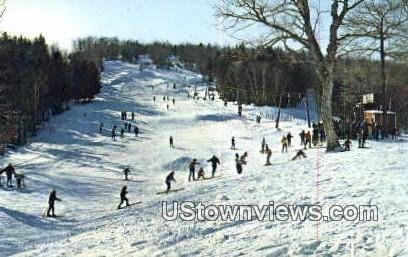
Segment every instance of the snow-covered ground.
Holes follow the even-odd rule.
[[[271,113],[277,110],[245,106],[243,118],[236,117],[237,106],[231,103],[225,108],[221,100],[210,101],[187,99],[187,92],[193,93],[193,87],[188,87],[192,81],[201,80],[199,75],[186,71],[147,70],[140,72],[137,66],[118,62],[107,62],[103,77],[104,87],[93,104],[73,105],[70,111],[55,117],[45,125],[30,144],[6,155],[0,164],[14,163],[17,171],[26,175],[27,189],[20,191],[0,187],[0,256],[240,256],[408,256],[408,183],[407,138],[402,138],[397,142],[369,142],[370,149],[357,149],[354,145],[351,152],[326,154],[323,148],[307,149],[308,158],[291,162],[287,162],[300,147],[298,132],[307,128],[305,120],[282,121],[280,130],[276,130],[273,120],[264,119],[257,125],[253,118],[259,113]],[[377,205],[379,209],[379,221],[236,221],[164,221],[162,217],[161,201],[197,201],[207,204],[267,204],[273,200],[275,204],[302,205],[319,203],[325,207],[332,205]],[[188,182],[187,160],[197,158],[209,174],[211,166],[205,161],[215,154],[221,159],[220,178],[198,182]],[[113,142],[110,137],[110,128],[114,125],[123,126],[120,116],[121,110],[134,111],[136,116],[134,123],[141,129],[141,135],[137,138],[131,132]],[[63,217],[56,219],[42,219],[51,188],[56,189],[63,201],[56,204],[56,212]],[[119,191],[126,183],[131,203],[140,200],[144,203],[122,210],[115,210],[119,200]],[[172,168],[176,171],[174,188],[186,188],[176,193],[159,195],[154,193],[165,189],[164,178]],[[234,155],[246,151],[250,154],[242,175],[236,174]],[[290,130],[294,136],[293,145],[287,154],[280,153],[280,138]],[[272,149],[272,166],[264,166],[266,157],[258,151],[263,136]],[[124,182],[122,171],[128,164],[131,168],[130,181]],[[229,149],[231,136],[235,136],[238,150]],[[170,149],[167,142],[171,134],[174,138],[176,148]],[[176,100],[175,105],[162,99],[165,94]],[[99,132],[99,122],[104,122],[106,129],[101,136]],[[199,88],[202,97],[205,88]],[[171,88],[174,82],[178,88]]]

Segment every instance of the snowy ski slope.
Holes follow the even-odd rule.
[[[93,104],[73,105],[70,111],[54,117],[41,130],[30,144],[6,155],[1,161],[2,166],[13,162],[17,171],[26,174],[27,189],[22,191],[0,188],[0,256],[270,256],[408,256],[408,183],[407,138],[403,137],[397,142],[369,142],[369,149],[357,149],[354,142],[351,152],[326,154],[323,148],[307,150],[308,159],[287,162],[300,147],[299,131],[308,127],[304,120],[295,119],[291,122],[282,122],[280,130],[276,130],[273,120],[264,119],[257,125],[253,118],[260,113],[273,113],[277,110],[245,106],[242,119],[236,116],[236,104],[230,103],[225,108],[221,100],[210,101],[187,99],[187,91],[192,94],[194,87],[187,86],[200,79],[200,75],[185,71],[147,70],[140,72],[137,65],[109,61],[102,76],[104,87]],[[281,204],[319,204],[324,205],[374,204],[379,206],[379,222],[347,221],[182,221],[165,222],[161,216],[161,201],[201,201],[208,204],[267,204],[271,201]],[[221,178],[199,182],[188,182],[188,160],[197,157],[209,175],[210,165],[206,162],[214,153],[222,160],[218,172]],[[121,110],[134,111],[137,117],[133,123],[140,128],[140,136],[136,137],[130,132],[122,139],[118,136],[115,142],[110,139],[110,128],[114,125],[123,126],[120,116]],[[56,212],[63,217],[56,219],[42,219],[52,187],[64,201],[56,203]],[[176,171],[174,188],[186,188],[174,194],[160,195],[154,194],[165,189],[164,178],[172,168]],[[119,200],[120,187],[128,185],[130,202],[144,201],[125,210],[115,210]],[[234,154],[249,151],[248,162],[240,176],[235,172]],[[286,155],[280,152],[280,138],[290,130],[294,136],[293,146]],[[263,136],[272,150],[272,166],[264,166],[266,156],[259,152]],[[128,164],[131,168],[130,181],[124,182],[122,171]],[[237,151],[229,149],[231,136],[236,137]],[[174,137],[176,147],[171,150],[167,144],[170,134]],[[162,100],[163,95],[174,97],[177,104]],[[106,128],[102,136],[99,132],[99,122],[104,122]],[[199,95],[204,96],[204,88],[199,88]],[[178,88],[171,88],[174,82]]]

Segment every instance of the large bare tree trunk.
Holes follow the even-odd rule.
[[[329,77],[323,79],[321,83],[322,83],[322,88],[320,104],[320,117],[323,122],[323,124],[327,140],[327,151],[336,151],[340,146],[339,142],[338,137],[334,129],[332,110],[332,106],[333,84],[333,79],[331,75],[327,76]]]

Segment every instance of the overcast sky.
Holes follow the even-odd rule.
[[[144,42],[148,42],[156,40],[167,41],[174,43],[186,42],[199,43],[213,43],[223,45],[236,42],[219,30],[220,25],[215,16],[214,6],[218,0],[7,0],[7,9],[0,23],[0,30],[16,35],[23,35],[29,37],[33,37],[42,33],[49,43],[56,43],[63,48],[69,48],[73,39],[85,36],[116,36],[122,39],[134,39]]]

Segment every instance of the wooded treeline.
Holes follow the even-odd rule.
[[[67,54],[63,53],[55,47],[49,47],[46,43],[44,37],[40,36],[32,40],[21,37],[11,37],[7,33],[3,33],[0,39],[0,144],[13,143],[24,144],[28,135],[34,133],[42,122],[48,120],[49,116],[64,112],[68,107],[68,102],[73,99],[78,102],[88,102],[100,91],[100,73],[99,69],[94,61],[86,58],[84,54],[77,51]]]
[[[304,95],[307,89],[319,90],[319,87],[312,61],[305,51],[291,52],[275,47],[247,47],[242,44],[232,47],[223,47],[207,44],[182,44],[176,45],[165,42],[157,42],[145,44],[133,40],[122,41],[115,38],[103,38],[89,37],[76,41],[75,46],[76,51],[83,53],[101,63],[103,59],[120,59],[130,62],[135,62],[140,54],[149,54],[155,64],[162,68],[170,67],[169,56],[177,56],[187,69],[197,71],[207,76],[210,80],[215,79],[217,90],[223,99],[230,101],[236,101],[238,96],[240,102],[260,105],[271,105],[278,106],[281,94],[283,107],[292,106],[300,100],[298,96]],[[382,94],[381,65],[379,60],[357,57],[339,58],[336,68],[333,103],[333,114],[345,121],[355,119],[355,113],[362,110],[356,110],[355,105],[360,102],[363,94],[375,93]],[[408,96],[408,67],[407,63],[389,61],[386,71],[388,92],[391,99],[391,110],[399,112],[399,126],[408,128],[407,114],[408,110],[407,100]],[[291,95],[290,100],[286,97],[289,92]]]

